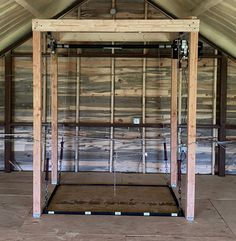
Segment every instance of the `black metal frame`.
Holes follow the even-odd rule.
[[[48,207],[53,198],[57,191],[59,186],[73,185],[86,186],[113,186],[113,184],[81,184],[69,183],[67,184],[62,184],[56,185],[49,199],[47,204],[43,210],[43,214],[56,214],[77,215],[96,215],[125,216],[159,216],[180,217],[184,217],[184,212],[180,206],[179,207],[179,203],[171,186],[167,185],[141,185],[133,184],[135,185],[123,184],[118,184],[115,186],[130,186],[149,187],[164,187],[168,188],[170,192],[179,211],[176,213],[169,213],[149,212],[105,212],[107,211],[99,212],[90,212],[88,209],[88,212],[76,211],[65,211],[49,210]]]

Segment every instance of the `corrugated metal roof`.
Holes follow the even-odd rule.
[[[61,12],[68,7],[77,2],[80,3],[80,0],[33,0],[35,1],[29,0],[0,0],[0,53],[9,46],[31,32],[31,23],[33,18],[51,18]]]
[[[178,18],[185,18],[189,16],[197,16],[201,21],[200,30],[201,34],[227,53],[236,58],[236,0],[152,0],[150,1]],[[51,18],[72,4],[81,2],[81,0],[4,0],[0,0],[0,53],[9,46],[10,46],[31,31],[31,20],[34,18]]]
[[[200,33],[206,38],[219,47],[227,53],[236,58],[236,0],[152,0],[152,2],[163,9],[167,12],[179,18],[185,18],[191,16],[196,16],[201,20],[200,27]]]

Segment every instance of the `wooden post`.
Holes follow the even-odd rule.
[[[142,87],[142,122],[144,126],[146,123],[146,72],[147,60],[145,57],[143,60],[143,70]],[[142,172],[145,173],[146,173],[146,128],[144,127],[142,127]],[[144,49],[144,53],[146,52]]]
[[[177,144],[178,140],[177,129],[177,103],[178,99],[177,95],[178,79],[178,74],[177,70],[178,64],[178,59],[172,59],[171,63],[172,69],[171,89],[171,166],[170,164],[171,172],[171,186],[176,188],[177,184]]]
[[[42,75],[41,73],[42,69],[41,44],[41,32],[33,31],[33,123],[33,134],[34,138],[33,153],[33,217],[38,219],[41,215],[42,209],[41,194],[42,190],[41,189],[41,181],[42,175],[41,171],[42,155],[42,82],[41,84],[42,79]]]
[[[51,127],[52,135],[51,133],[52,139],[51,155],[52,171],[51,175],[52,177],[52,181],[51,179],[52,184],[57,184],[58,182],[58,116],[57,112],[58,108],[57,91],[58,87],[58,76],[57,72],[58,68],[58,61],[57,54],[52,54],[51,57],[51,107]]]
[[[219,85],[219,123],[220,127],[218,131],[218,140],[221,141],[225,141],[226,139],[226,122],[227,102],[227,66],[228,60],[226,55],[222,55],[222,57],[219,64],[220,68]],[[225,148],[221,145],[218,145],[218,175],[221,176],[225,176],[225,161],[226,157],[225,156],[226,152]]]
[[[189,42],[190,43],[189,50],[189,60],[188,67],[189,65],[188,82],[188,103],[187,112],[188,110],[187,119],[187,178],[186,189],[187,187],[186,194],[187,194],[186,201],[186,219],[190,221],[194,221],[195,197],[195,152],[196,146],[195,148],[196,142],[196,106],[197,84],[197,75],[198,53],[198,32],[191,32]]]
[[[146,123],[146,77],[147,61],[147,57],[143,58],[143,69],[142,88],[142,122],[144,126]],[[145,173],[146,173],[146,128],[144,127],[142,127],[142,172]],[[144,18],[147,19],[148,15],[148,4],[146,1],[144,4]],[[143,49],[143,54],[145,54],[147,53],[147,49]],[[147,42],[143,43],[146,44],[146,43]]]
[[[114,123],[114,110],[115,92],[115,58],[112,57],[111,60],[111,101],[110,99],[111,103],[110,109],[111,107],[110,118],[112,119],[110,119],[112,126]],[[115,127],[111,126],[110,131],[110,151],[109,166],[109,170],[110,172],[115,171],[114,168],[113,156],[114,154],[114,128]],[[115,9],[116,5],[116,0],[112,0],[112,9]],[[115,49],[112,49],[112,54],[116,53],[115,52]],[[115,15],[113,15],[112,18],[115,19]],[[114,42],[111,43],[114,44]]]
[[[11,134],[12,132],[11,124],[12,120],[12,59],[11,52],[8,52],[5,57],[5,134]],[[13,162],[12,157],[13,159],[13,144],[11,140],[11,137],[7,137],[4,142],[4,158],[5,172],[7,172],[7,173],[12,171],[12,167],[10,161]]]
[[[112,126],[114,122],[114,107],[115,89],[115,60],[113,57],[111,60],[111,122]],[[114,145],[114,139],[113,141],[114,135],[114,128],[115,127],[111,126],[110,131],[110,156],[109,167],[109,171],[112,172],[113,170],[113,163]],[[114,52],[114,49],[112,49],[112,52]]]
[[[42,37],[43,38],[43,42],[42,67],[43,77],[43,81],[42,92],[43,90],[42,97],[42,119],[43,123],[46,123],[47,121],[47,58],[45,55],[47,52],[47,37],[45,33],[44,33]],[[43,137],[44,143],[42,147],[42,155],[43,153],[42,162],[43,162],[42,166],[44,169],[47,156],[47,131],[48,127],[46,124],[43,129]]]
[[[76,123],[76,133],[75,156],[75,172],[78,172],[79,170],[79,125],[78,127],[79,122],[80,104],[80,82],[81,68],[80,70],[81,64],[81,59],[82,58],[78,57],[76,59],[76,72],[77,70],[76,79],[76,119],[75,117]]]
[[[214,58],[213,63],[214,63],[213,68],[214,66],[213,86],[212,105],[213,112],[212,113],[212,124],[215,125],[216,125],[217,107],[217,82],[218,64],[218,59],[216,58]],[[212,166],[211,171],[212,169],[212,175],[216,174],[215,173],[216,154],[216,142],[212,142]],[[217,139],[218,135],[218,130],[215,128],[213,128],[213,132],[212,137],[216,139]],[[218,50],[215,50],[215,55],[218,55]]]
[[[80,129],[78,125],[79,124],[80,114],[80,85],[81,67],[81,59],[80,57],[76,57],[76,114],[75,112],[76,116],[75,119],[76,123],[75,138],[76,136],[75,147],[75,172],[78,172],[79,170],[79,131]],[[80,18],[81,14],[81,9],[79,6],[78,11],[78,19]],[[77,54],[81,53],[80,52],[79,48],[77,51]]]

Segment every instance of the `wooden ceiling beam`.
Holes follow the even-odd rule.
[[[167,42],[172,41],[178,37],[178,34],[174,33],[124,33],[126,34],[120,33],[59,33],[59,40],[61,43],[66,42],[64,43],[73,42],[105,42],[113,42],[111,41],[118,42],[155,42],[153,41]]]
[[[71,32],[94,33],[142,33],[175,32],[199,32],[199,27],[200,21],[197,19],[188,19],[168,20],[164,19],[156,20],[139,20],[135,19],[123,20],[81,20],[61,19],[57,20],[45,19],[32,19],[32,30],[34,31],[49,32],[47,31],[56,32]]]

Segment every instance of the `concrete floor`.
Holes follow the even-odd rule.
[[[196,218],[194,222],[188,223],[184,218],[164,217],[138,217],[94,216],[43,215],[41,219],[37,220],[32,218],[32,173],[27,172],[6,174],[0,172],[0,240],[3,241],[49,241],[66,240],[73,241],[77,240],[82,241],[102,241],[106,240],[129,241],[149,241],[160,240],[171,241],[175,240],[182,241],[229,241],[236,240],[236,176],[229,176],[222,178],[215,176],[197,176],[196,195]],[[64,182],[72,182],[76,181],[82,183],[107,183],[111,182],[113,178],[111,174],[102,175],[97,173],[89,173],[71,174],[67,173],[63,177]],[[131,183],[160,184],[163,180],[163,176],[149,174],[145,175],[123,174],[117,174],[116,183]]]

